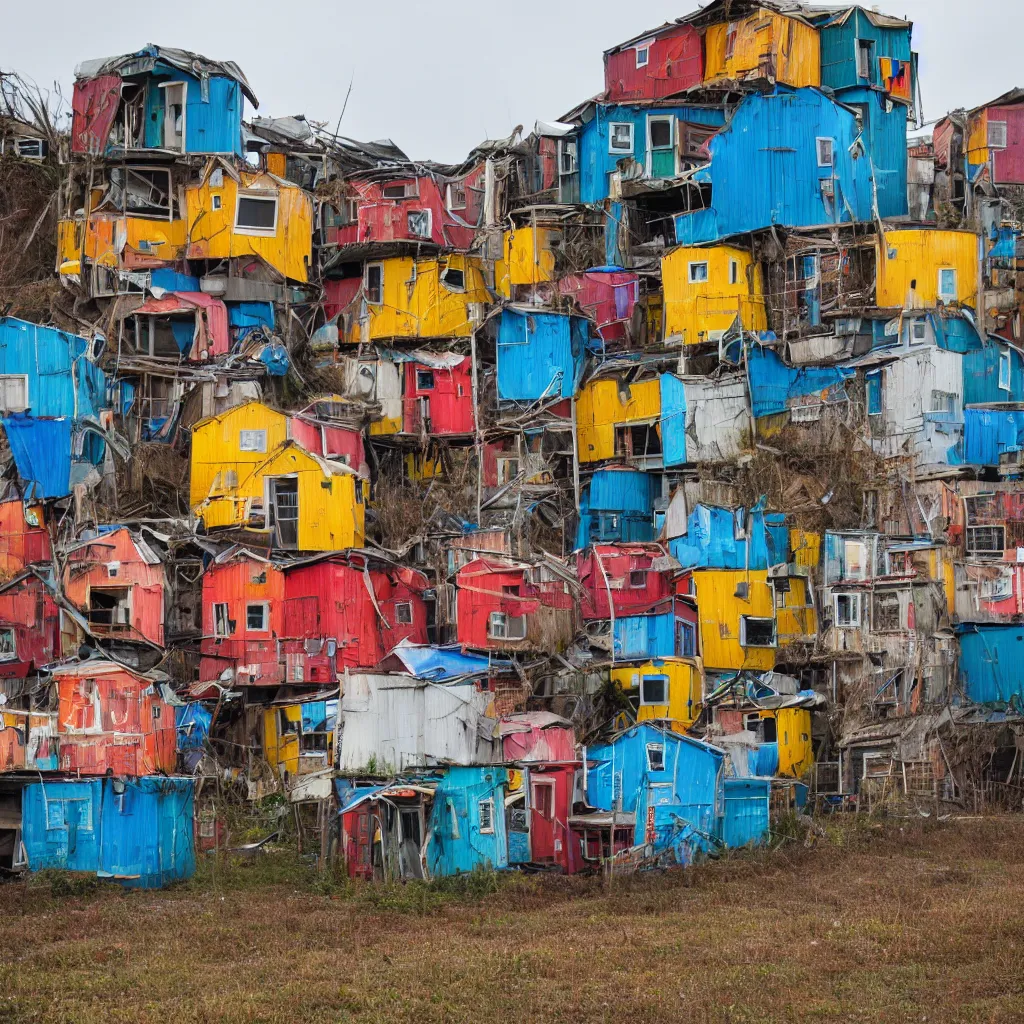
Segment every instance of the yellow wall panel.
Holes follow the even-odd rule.
[[[742,616],[775,618],[773,589],[768,584],[767,571],[742,571],[709,569],[693,571],[699,617],[702,661],[706,671],[722,671],[746,669],[759,670],[772,669],[775,663],[775,649],[740,646]],[[737,596],[741,584],[747,584],[747,597]]]
[[[956,270],[956,301],[972,307],[976,305],[978,276],[978,236],[972,232],[948,230],[908,229],[885,232],[884,243],[880,237],[878,244],[877,285],[876,304],[880,307],[911,309],[934,308],[939,302],[939,276],[942,269]]]
[[[762,8],[747,17],[731,23],[722,23],[709,26],[705,35],[705,84],[722,80],[744,80],[754,78],[773,78],[778,82],[795,87],[820,86],[820,41],[817,29],[796,19]]]
[[[555,280],[555,257],[553,243],[562,239],[562,231],[545,228],[525,226],[504,233],[504,259],[509,285],[532,285]]]
[[[700,713],[703,696],[703,680],[700,664],[696,661],[666,658],[653,660],[641,665],[615,666],[610,672],[612,680],[624,691],[638,691],[643,678],[650,676],[666,676],[668,680],[668,703],[664,705],[640,705],[637,716],[637,721],[660,720],[670,720],[677,731],[684,732],[691,726]]]
[[[618,380],[604,379],[591,382],[581,389],[576,408],[579,454],[581,463],[615,458],[615,425],[657,420],[661,414],[659,380],[639,382],[630,386],[620,393]]]

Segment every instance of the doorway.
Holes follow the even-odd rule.
[[[273,531],[274,545],[279,548],[293,550],[298,548],[299,505],[298,500],[298,480],[294,476],[270,478],[268,499],[269,525]]]

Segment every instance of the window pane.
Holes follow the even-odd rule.
[[[260,229],[273,229],[275,225],[277,203],[276,198],[258,198],[250,196],[240,196],[236,222],[238,227],[244,227]]]
[[[650,122],[650,136],[652,148],[666,148],[671,146],[671,140],[672,134],[670,121],[659,120]]]

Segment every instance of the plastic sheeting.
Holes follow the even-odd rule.
[[[72,456],[72,420],[67,417],[52,419],[38,419],[22,414],[15,414],[1,419],[18,473],[26,488],[25,500],[65,497],[70,494],[70,483]]]

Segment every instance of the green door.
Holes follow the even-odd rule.
[[[674,141],[674,118],[670,116],[648,116],[647,123],[650,176],[656,178],[667,178],[674,177],[676,173],[676,159]]]

